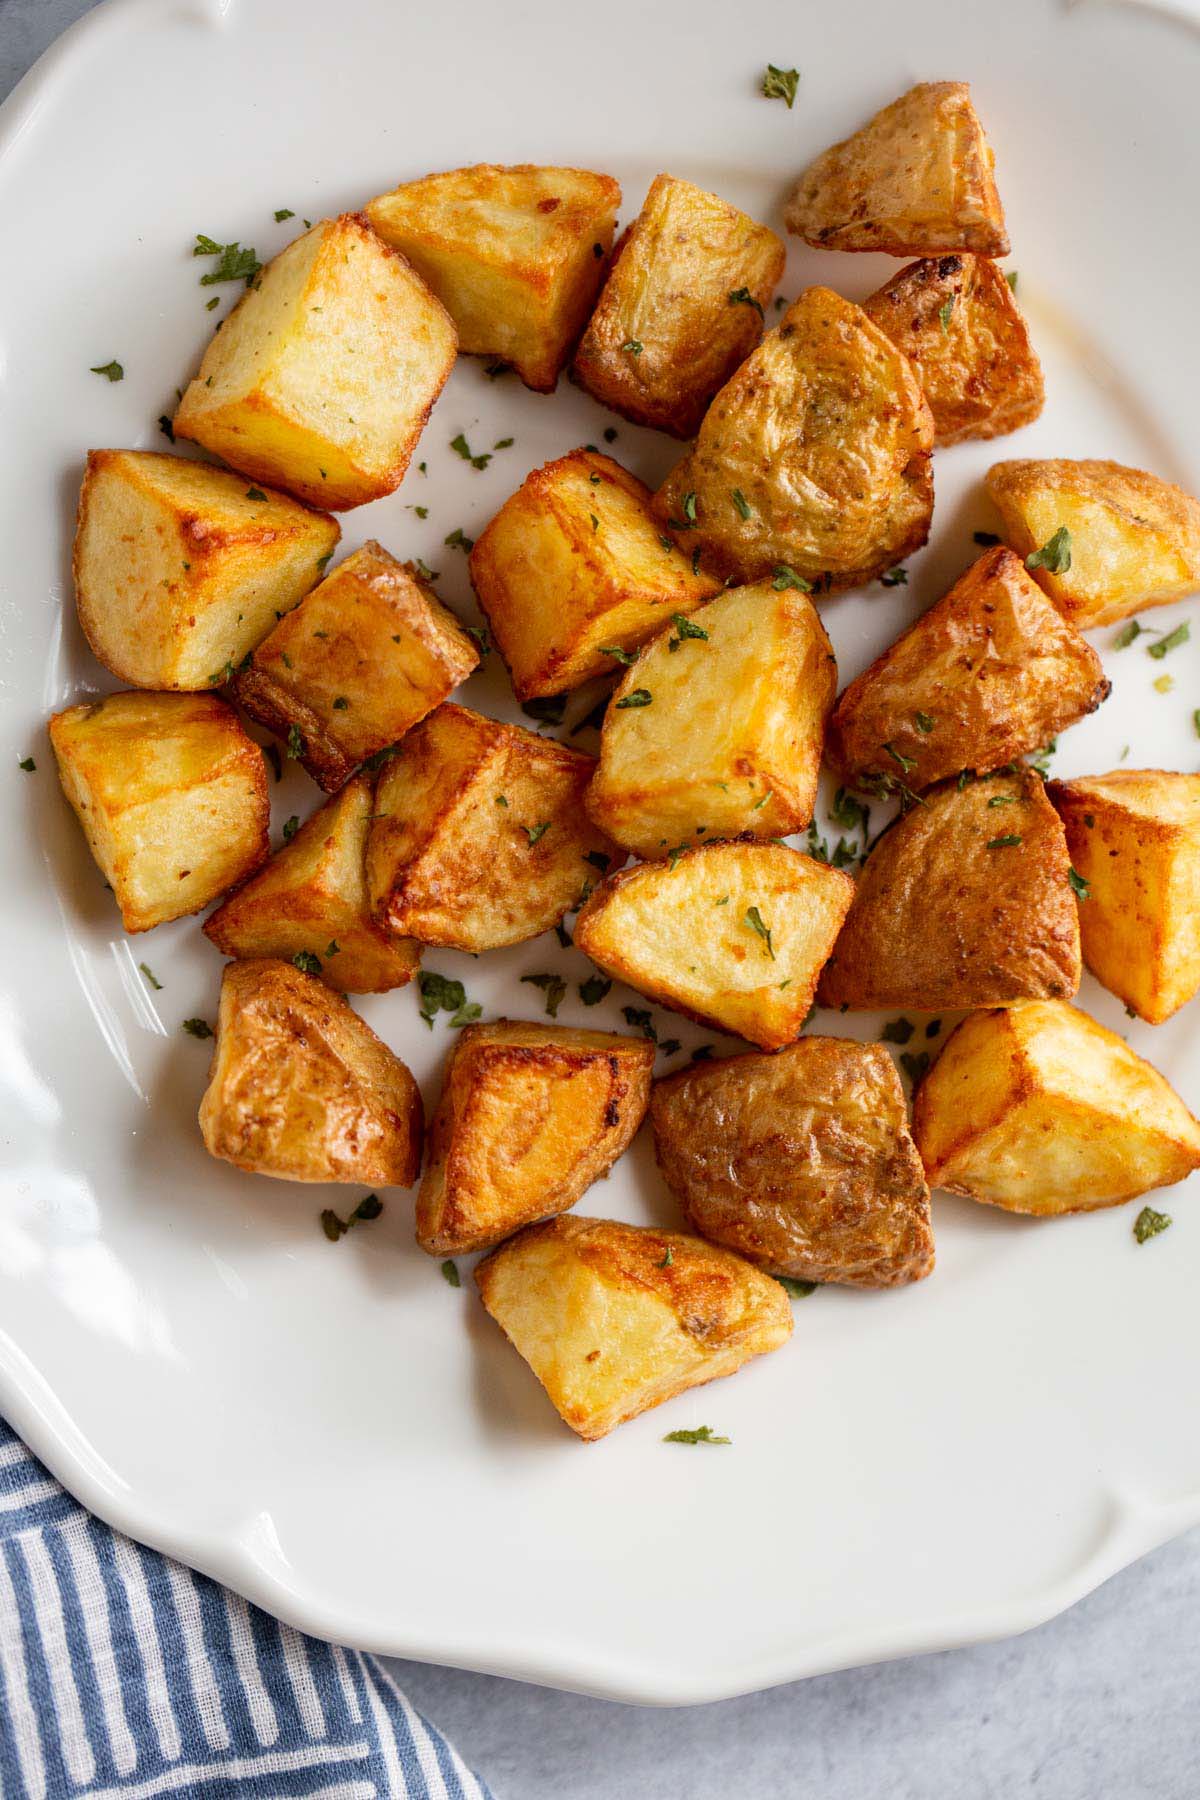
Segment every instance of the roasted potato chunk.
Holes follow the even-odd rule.
[[[1005,537],[1022,558],[1034,557],[1032,572],[1064,617],[1082,630],[1116,622],[1146,607],[1170,603],[1200,589],[1200,502],[1178,487],[1144,471],[1106,460],[1012,460],[992,465],[986,476],[988,490],[1000,513]]]
[[[400,484],[422,429],[455,360],[457,335],[446,311],[402,255],[382,244],[361,214],[320,222],[281,252],[259,275],[213,337],[174,417],[175,435],[197,441],[252,479],[280,486],[314,505],[343,510],[389,494]]]
[[[866,1009],[901,1007],[934,1011],[1002,1005],[1024,998],[1064,997],[1076,993],[1081,975],[1078,920],[1064,832],[1037,774],[1024,768],[1019,773],[936,787],[888,830],[868,856],[845,925],[820,980],[820,1004],[831,1007]]]
[[[511,364],[529,388],[550,392],[585,323],[606,268],[622,189],[607,175],[558,167],[476,165],[407,182],[368,204],[366,216],[384,242],[405,254],[446,308],[457,327],[461,351],[496,356]]]
[[[984,775],[1048,744],[1056,734],[1097,707],[1111,691],[1098,656],[1034,583],[1015,554],[1002,546],[985,551],[950,590],[841,694],[830,721],[826,756],[845,784],[873,791],[890,786],[899,773],[914,793],[963,769]]]
[[[243,730],[233,710],[216,695],[148,693],[122,692],[69,707],[49,720],[49,733],[63,789],[81,824],[96,863],[115,894],[125,930],[134,934],[201,909],[256,868],[269,853],[269,801],[263,754]]]
[[[324,789],[335,793],[359,763],[400,739],[470,674],[480,661],[475,645],[427,584],[371,540],[347,558],[295,609],[284,617],[234,678],[233,696],[252,717],[296,743],[305,768]]]
[[[286,962],[262,959],[226,964],[210,1078],[198,1116],[208,1152],[249,1172],[295,1181],[412,1185],[420,1169],[423,1117],[420,1092],[409,1070],[337,993]]]
[[[785,227],[817,248],[923,256],[963,250],[991,258],[1007,255],[1010,245],[993,173],[994,158],[973,105],[968,83],[944,81],[918,84],[875,115],[852,136],[826,149],[801,175],[785,207]]]
[[[864,584],[921,546],[928,534],[933,502],[933,420],[914,371],[906,359],[860,308],[826,288],[807,289],[711,402],[693,449],[674,469],[654,499],[653,511],[689,554],[702,548],[707,565],[724,577],[750,583],[771,575],[783,584],[795,579],[826,591]]]
[[[782,1286],[736,1256],[687,1235],[571,1215],[528,1227],[481,1262],[474,1273],[484,1306],[539,1380],[565,1423],[586,1441],[602,1437],[615,1426],[692,1387],[735,1372],[747,1359],[782,1346],[792,1331],[791,1310]]]
[[[134,686],[162,690],[201,690],[224,683],[275,621],[315,584],[341,533],[330,516],[311,511],[285,495],[248,488],[245,478],[202,462],[146,451],[90,450],[79,499],[73,570],[79,620],[95,656],[118,678]]]
[[[1161,1024],[1200,990],[1200,774],[1122,769],[1105,775],[1049,784],[1048,794],[1063,820],[1072,867],[1087,886],[1080,894],[1080,924],[1083,959],[1094,975],[1144,1020]]]
[[[710,399],[760,341],[764,311],[783,272],[787,251],[778,236],[717,196],[676,177],[660,173],[650,187],[642,211],[621,239],[616,259],[575,356],[573,375],[596,399],[633,421],[686,439],[694,436]]]
[[[611,876],[587,899],[573,930],[575,945],[604,971],[684,1015],[743,1037],[765,1049],[775,1049],[797,1037],[810,1009],[818,975],[831,950],[855,892],[851,877],[781,845],[726,841],[685,851],[666,862],[643,863]]]
[[[825,722],[836,690],[836,666],[830,642],[811,602],[801,592],[764,583],[730,590],[660,633],[626,672],[608,709],[602,731],[600,762],[586,797],[590,816],[616,841],[647,859],[662,856],[684,845],[748,833],[771,840],[803,828],[813,815]]]
[[[430,1138],[430,1150],[417,1200],[416,1231],[419,1244],[431,1255],[455,1255],[491,1246],[528,1223],[567,1211],[607,1171],[631,1141],[647,1110],[655,1049],[650,1041],[609,1033],[504,1021],[466,1027],[452,1052]]]
[[[651,1104],[656,1156],[663,1175],[693,1230],[778,1276],[878,1289],[921,1279],[933,1271],[934,1253],[929,1194],[919,1156],[909,1134],[907,1109],[896,1066],[883,1046],[812,1035],[771,1055],[753,1054],[694,1065],[654,1085]]]
[[[1200,1165],[1200,1126],[1162,1075],[1111,1032],[1063,1001],[1026,1001],[1009,1008],[977,1013],[964,1020],[949,1037],[940,1058],[921,1084],[915,1100],[914,1133],[930,1184],[1014,1212],[1051,1216],[1119,1204],[1152,1189],[1178,1182]]]

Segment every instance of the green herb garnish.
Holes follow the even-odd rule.
[[[323,965],[321,960],[315,953],[305,950],[300,950],[294,954],[291,960],[293,964],[299,971],[315,977],[321,973]]]
[[[212,1029],[206,1021],[200,1018],[190,1018],[182,1021],[182,1029],[191,1036],[201,1040],[212,1038],[214,1034]]]
[[[105,365],[91,366],[90,371],[106,377],[110,383],[117,382],[123,379],[124,371],[122,364],[114,359]]]
[[[157,978],[145,962],[140,962],[138,966],[140,971],[152,989],[156,991],[162,991],[163,985]]]
[[[613,703],[616,709],[643,707],[652,703],[653,696],[649,690],[644,688],[638,688]]]
[[[567,991],[567,983],[561,975],[550,973],[524,975],[520,978],[522,983],[533,985],[543,990],[545,998],[545,1011],[552,1018],[556,1018],[559,1006]]]
[[[578,989],[583,1005],[592,1006],[602,1002],[612,988],[611,979],[598,974],[593,974],[580,984]]]
[[[323,1210],[320,1215],[320,1222],[325,1235],[332,1242],[336,1242],[358,1223],[377,1219],[382,1214],[383,1206],[375,1193],[364,1198],[344,1221],[332,1210]]]
[[[999,848],[1019,846],[1022,841],[1021,835],[1011,834],[1006,834],[987,841],[986,847],[990,850]]]
[[[469,553],[474,547],[474,540],[463,533],[462,528],[457,528],[445,537],[443,541],[445,546],[460,549],[465,553]]]
[[[1190,623],[1185,620],[1173,629],[1170,633],[1148,648],[1147,654],[1158,661],[1164,658],[1170,651],[1189,641],[1190,637]]]
[[[460,457],[469,462],[478,470],[482,470],[486,468],[492,459],[490,453],[476,454],[472,452],[464,434],[460,432],[451,442],[450,446]]]
[[[666,1443],[728,1445],[733,1441],[728,1436],[716,1435],[708,1425],[693,1429],[677,1429],[665,1435],[662,1441]]]
[[[1079,901],[1085,901],[1090,898],[1091,889],[1089,881],[1077,872],[1074,867],[1070,867],[1068,873],[1068,880]]]
[[[1042,567],[1052,574],[1063,574],[1070,570],[1072,563],[1072,547],[1071,534],[1066,526],[1060,526],[1040,549],[1030,553],[1025,560],[1025,567],[1031,571]]]
[[[729,291],[727,298],[730,305],[746,305],[756,311],[761,319],[765,317],[763,307],[747,287],[743,286]]]
[[[740,517],[745,521],[752,516],[752,510],[744,495],[740,489],[736,488],[731,491],[730,497]]]
[[[285,822],[282,829],[283,843],[289,843],[299,829],[300,822],[297,815],[292,815]]]
[[[807,1297],[813,1293],[819,1284],[811,1281],[798,1280],[787,1276],[777,1275],[775,1278],[791,1298],[797,1299]]]
[[[223,245],[205,234],[197,234],[192,256],[217,257],[216,268],[201,276],[201,285],[210,285],[242,279],[249,283],[262,267],[255,250],[248,246],[244,248],[236,241]]]
[[[767,953],[771,960],[775,960],[775,953],[773,947],[771,930],[765,923],[757,906],[750,906],[744,916],[744,924],[753,931],[764,941]]]
[[[1133,1226],[1133,1233],[1137,1242],[1141,1244],[1169,1228],[1173,1222],[1172,1217],[1146,1205],[1138,1214]]]
[[[904,1045],[912,1038],[915,1028],[911,1021],[904,1017],[900,1017],[885,1024],[881,1033],[881,1041]]]
[[[793,107],[799,80],[799,71],[795,69],[785,70],[774,65],[768,64],[762,78],[761,91],[765,97],[784,99],[789,109]]]

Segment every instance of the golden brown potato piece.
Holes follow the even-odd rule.
[[[384,245],[360,213],[320,222],[288,246],[259,274],[212,340],[174,418],[175,435],[197,441],[254,480],[279,485],[312,504],[341,510],[381,497],[398,487],[435,400],[456,358],[456,335],[451,318],[402,255]]]
[[[791,1309],[781,1285],[732,1254],[683,1234],[570,1215],[529,1227],[483,1259],[474,1273],[484,1305],[539,1380],[565,1423],[586,1441],[602,1437],[615,1426],[692,1387],[735,1372],[746,1360],[782,1346],[792,1331]]]
[[[934,1251],[928,1187],[909,1129],[906,1103],[895,1065],[883,1046],[812,1035],[771,1055],[751,1054],[692,1066],[654,1085],[651,1104],[657,1163],[693,1230],[774,1274],[807,1281],[881,1289],[921,1279],[933,1271]]]
[[[134,934],[201,909],[257,867],[269,853],[269,799],[262,750],[246,735],[232,709],[216,695],[124,692],[72,706],[51,718],[48,729],[64,792],[79,819],[96,862],[115,895],[125,930]]]
[[[655,524],[648,511],[650,489],[606,455],[579,449],[532,472],[485,529],[470,554],[470,574],[479,600],[508,668],[517,697],[522,700],[569,690],[614,669],[613,650],[631,651],[655,633],[677,612],[687,614],[720,588],[717,579],[698,573]]]
[[[1072,867],[1088,886],[1080,896],[1080,923],[1083,959],[1098,979],[1141,1017],[1156,1025],[1163,1022],[1200,991],[1200,774],[1121,769],[1105,775],[1049,784],[1048,794],[1063,820]]]
[[[285,495],[248,488],[245,478],[200,462],[150,451],[90,450],[79,499],[73,570],[79,619],[94,654],[118,678],[140,688],[199,691],[224,683],[269,629],[279,613],[289,609],[317,582],[341,532],[330,516],[311,511]]]
[[[693,449],[674,469],[654,499],[653,511],[690,555],[697,547],[720,576],[748,583],[770,576],[782,583],[795,579],[826,592],[867,582],[921,546],[928,535],[933,503],[933,420],[912,366],[861,309],[825,287],[807,289],[711,402]]]
[[[811,1006],[818,974],[829,955],[854,894],[852,878],[782,845],[740,841],[708,844],[661,861],[635,865],[608,878],[581,908],[574,930],[574,944],[607,973],[689,1017],[743,1037],[765,1049],[775,1049],[797,1037]]]
[[[607,265],[621,189],[611,177],[571,168],[477,165],[408,182],[368,204],[367,217],[384,242],[404,253],[448,310],[457,327],[461,351],[496,356],[511,364],[529,388],[550,392],[583,327]]]
[[[973,1014],[957,1027],[915,1096],[914,1135],[931,1185],[1015,1212],[1049,1216],[1114,1205],[1182,1179],[1200,1165],[1200,1126],[1164,1078],[1114,1034],[1064,1001],[1029,1001],[1004,1009]]]
[[[786,228],[817,248],[923,256],[963,250],[992,258],[1008,254],[1010,245],[993,173],[994,159],[965,82],[920,83],[876,114],[852,136],[826,149],[801,175],[785,208]]]
[[[987,471],[987,488],[1001,515],[1005,537],[1027,564],[1061,613],[1080,630],[1113,623],[1147,607],[1170,603],[1200,589],[1200,502],[1180,488],[1146,472],[1108,461],[1052,459],[1000,461]]]
[[[1042,370],[1009,282],[990,258],[949,254],[912,263],[862,303],[864,310],[914,365],[933,415],[938,445],[1003,435],[1039,418],[1045,401]]]
[[[389,931],[439,945],[477,952],[523,941],[553,927],[579,901],[582,891],[613,858],[613,845],[588,819],[582,803],[595,759],[529,732],[446,702],[410,734],[399,757],[389,762],[380,775],[367,850],[367,885],[374,917]]]
[[[344,560],[301,604],[283,618],[234,678],[233,697],[251,716],[296,744],[305,768],[326,791],[336,792],[359,763],[398,740],[464,681],[480,660],[474,643],[426,584],[372,540]]]
[[[1017,556],[1003,546],[986,550],[949,591],[842,693],[830,721],[826,756],[845,784],[875,791],[899,778],[914,793],[963,769],[983,775],[1047,745],[1056,734],[1099,706],[1111,690],[1098,656],[1034,583]]]
[[[263,959],[227,964],[223,976],[217,1034],[209,1082],[198,1113],[202,1134],[209,1153],[246,1171],[293,1181],[412,1185],[420,1169],[423,1120],[420,1092],[410,1072],[342,998],[316,979],[285,962]]]
[[[710,399],[760,341],[764,311],[783,272],[787,251],[778,236],[717,196],[676,177],[660,173],[650,187],[642,211],[622,238],[614,264],[575,356],[573,375],[596,399],[637,423],[686,438],[694,436]]]
[[[771,840],[803,828],[813,816],[825,723],[836,691],[836,665],[829,639],[811,602],[801,592],[764,583],[726,591],[687,619],[678,619],[647,646],[616,688],[602,730],[600,763],[587,794],[587,810],[608,835],[643,858],[661,857],[684,845],[745,834]]]
[[[861,1009],[902,1007],[933,1011],[1003,1005],[1022,998],[1064,997],[1076,993],[1081,975],[1078,921],[1064,832],[1037,774],[1026,768],[1016,773],[934,788],[880,839],[866,861],[849,915],[819,984],[822,1006]]]
[[[609,1169],[631,1141],[647,1110],[655,1048],[649,1040],[608,1033],[505,1021],[467,1027],[458,1038],[447,1068],[441,1098],[431,1127],[430,1150],[417,1201],[417,1240],[430,1255],[456,1255],[491,1246],[528,1223],[567,1211]]]

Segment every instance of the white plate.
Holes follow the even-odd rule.
[[[0,1216],[0,1404],[60,1477],[103,1517],[225,1581],[301,1627],[344,1642],[638,1700],[690,1703],[862,1661],[1015,1631],[1051,1614],[1157,1542],[1200,1518],[1200,1417],[1191,1395],[1200,1340],[1200,1219],[1178,1189],[1171,1234],[1138,1249],[1130,1209],[1041,1224],[938,1198],[938,1272],[928,1284],[884,1296],[824,1290],[798,1307],[792,1344],[728,1382],[676,1401],[587,1449],[571,1438],[465,1284],[456,1294],[412,1242],[409,1195],[391,1192],[382,1220],[331,1246],[316,1215],[357,1193],[253,1181],[207,1158],[194,1121],[209,1058],[179,1021],[215,1010],[220,963],[192,921],[127,940],[59,792],[42,727],[46,712],[111,681],[86,655],[70,602],[69,535],[82,453],[91,444],[165,448],[155,422],[191,369],[214,321],[189,246],[198,231],[276,251],[290,234],[275,208],[314,218],[359,203],[402,178],[475,160],[569,162],[618,174],[631,218],[654,172],[669,167],[775,222],[785,185],[811,155],[918,78],[968,77],[995,147],[1021,286],[1049,379],[1045,418],[1009,440],[939,452],[933,545],[910,563],[910,587],[842,598],[824,609],[846,679],[951,582],[972,555],[971,529],[992,524],[978,481],[996,454],[1112,455],[1200,487],[1194,315],[1200,248],[1189,210],[1200,176],[1195,120],[1200,44],[1181,24],[1138,11],[1015,0],[987,10],[941,0],[798,6],[793,0],[565,8],[555,0],[403,6],[356,0],[113,0],[53,50],[0,114],[0,448],[3,899],[7,922],[0,978],[7,1190]],[[674,445],[610,417],[567,384],[543,399],[465,359],[451,379],[400,494],[344,518],[346,548],[371,535],[440,569],[447,598],[473,618],[463,558],[441,539],[480,526],[533,465],[617,425],[614,453],[654,481],[672,462]],[[1116,691],[1102,711],[1064,736],[1055,769],[1071,774],[1131,764],[1195,767],[1198,643],[1156,663],[1138,646],[1104,657]],[[540,1014],[524,972],[587,969],[552,936],[483,961],[432,953],[492,1013]],[[1136,1024],[1089,981],[1081,998],[1200,1102],[1194,1007],[1157,1031]],[[426,1031],[411,990],[361,1004],[434,1097],[450,1030]],[[673,1221],[644,1137],[582,1210]],[[894,263],[796,252],[782,292],[816,278],[861,297]],[[755,92],[767,60],[804,72],[794,111]],[[664,1431],[701,1422],[733,1436],[730,1450],[664,1446]],[[518,718],[497,658],[466,700]],[[619,1025],[622,992],[589,1013],[572,992],[562,1022]],[[460,429],[476,450],[516,437],[480,474],[449,450]],[[296,773],[276,796],[276,821],[318,797]],[[823,1018],[819,1027],[877,1035],[879,1021]],[[87,372],[113,357],[126,366],[120,386]],[[657,1014],[690,1048],[708,1035]]]

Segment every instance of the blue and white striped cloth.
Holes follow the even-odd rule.
[[[6,1800],[150,1800],[178,1794],[212,1800],[490,1800],[489,1792],[440,1735],[421,1718],[376,1658],[303,1637],[211,1581],[112,1532],[71,1499],[0,1419],[0,1795]]]

